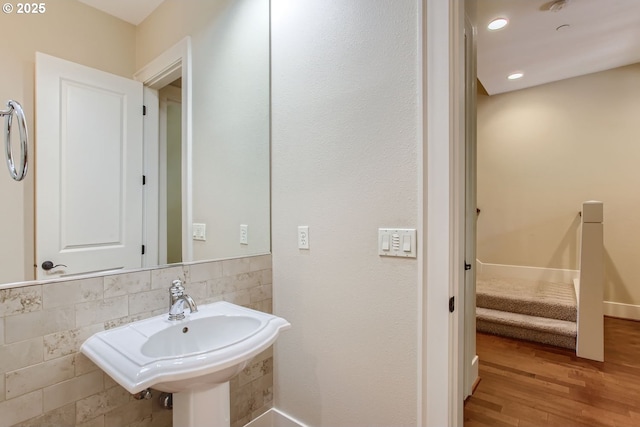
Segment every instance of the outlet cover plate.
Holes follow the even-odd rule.
[[[244,224],[240,225],[240,244],[244,245],[248,245],[248,225],[247,225]]]
[[[298,248],[301,249],[309,249],[309,227],[307,226],[298,226]]]

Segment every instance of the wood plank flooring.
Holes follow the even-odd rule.
[[[464,427],[522,427],[545,426],[561,427],[612,426],[640,426],[640,322],[605,317],[605,362],[601,363],[578,358],[573,351],[544,345],[477,333],[477,350],[480,360],[479,370],[480,382],[473,395],[464,404]]]

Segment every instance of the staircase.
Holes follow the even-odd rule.
[[[478,278],[476,282],[476,325],[478,331],[498,335],[542,343],[576,350],[577,322],[577,306],[574,286],[570,284],[507,278]]]

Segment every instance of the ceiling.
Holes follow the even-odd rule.
[[[554,1],[544,0],[476,0],[478,16],[478,58],[477,73],[480,81],[489,95],[507,92],[640,62],[640,0],[564,0],[565,4],[558,12],[549,10]],[[78,0],[137,26],[164,0]],[[491,32],[485,27],[491,20],[498,17],[508,18],[509,23],[505,28]],[[506,76],[516,71],[524,72],[524,77],[518,80],[508,80]]]
[[[568,0],[560,11],[548,10],[554,1],[542,0],[476,0],[478,9],[477,72],[479,80],[490,95],[516,90],[640,62],[640,0]],[[489,31],[485,26],[498,16],[509,19],[509,24],[501,30]],[[506,76],[517,71],[523,72],[524,76],[517,80],[508,80]],[[569,25],[557,31],[561,25]]]
[[[138,25],[158,7],[164,0],[77,0],[79,1],[121,19],[134,25]]]

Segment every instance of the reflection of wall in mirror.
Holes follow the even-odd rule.
[[[137,29],[137,67],[141,67],[189,34],[192,43],[193,173],[193,222],[206,224],[207,240],[194,242],[194,260],[214,259],[270,252],[269,140],[270,112],[269,87],[269,0],[195,0],[187,2],[180,0],[166,0]],[[249,244],[242,246],[239,242],[240,223],[249,225]]]
[[[3,29],[8,34],[18,35],[3,47],[0,69],[0,100],[15,99],[21,103],[25,111],[30,138],[30,159],[33,159],[33,150],[37,148],[37,137],[34,133],[34,86],[35,52],[39,51],[81,64],[131,78],[135,71],[135,27],[125,22],[75,1],[58,1],[47,5],[46,13],[38,15],[3,14],[0,21]],[[34,174],[38,166],[31,164],[29,176],[19,184],[10,178],[3,160],[0,172],[0,196],[2,200],[0,217],[0,283],[15,282],[34,279],[34,245]]]

